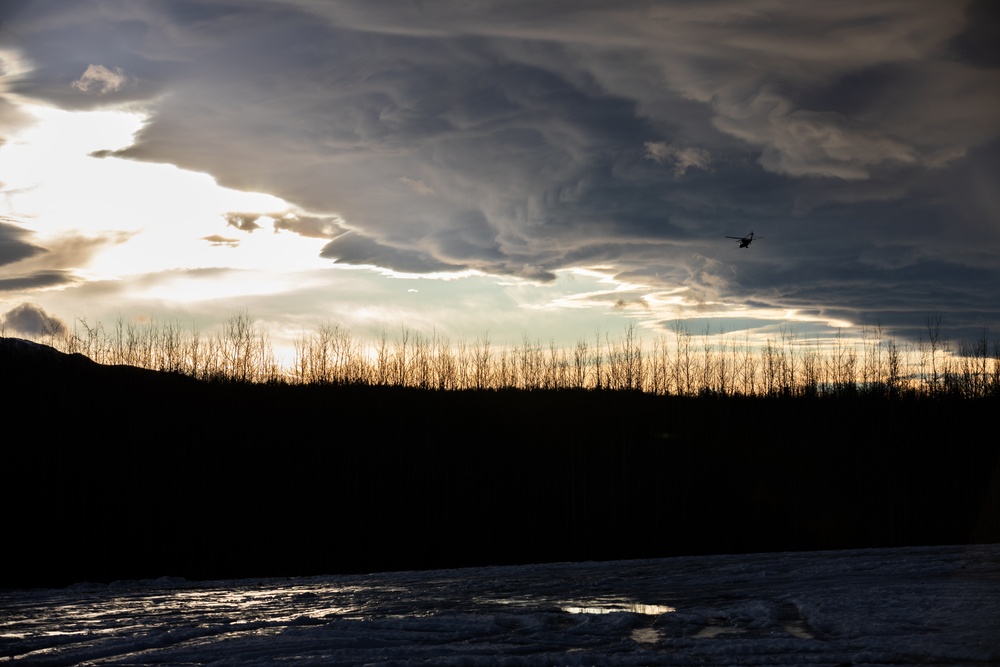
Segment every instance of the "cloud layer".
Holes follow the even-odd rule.
[[[877,321],[914,336],[930,311],[963,329],[1000,326],[1000,205],[996,191],[1000,150],[1000,60],[989,29],[997,13],[988,3],[899,0],[781,3],[772,0],[689,2],[449,2],[419,3],[228,1],[141,3],[116,1],[70,4],[41,0],[6,10],[2,38],[35,65],[31,72],[4,83],[7,92],[81,110],[109,104],[142,104],[150,114],[132,146],[109,154],[207,172],[229,187],[272,193],[312,213],[293,219],[276,214],[267,222],[274,227],[328,240],[320,255],[333,261],[417,274],[466,271],[552,282],[562,269],[601,266],[654,294],[686,287],[692,303],[756,304],[852,322]],[[36,250],[10,227],[0,229],[0,262],[24,257]],[[254,231],[258,216],[233,211],[223,235]],[[739,251],[722,237],[752,231],[764,238],[751,249]]]

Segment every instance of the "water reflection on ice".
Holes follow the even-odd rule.
[[[90,664],[169,665],[261,665],[295,660],[299,664],[345,665],[391,663],[450,665],[535,664],[657,665],[704,664],[962,664],[1000,661],[1000,545],[703,557],[599,563],[576,563],[346,576],[201,582],[168,579],[100,585],[83,584],[60,590],[0,591],[0,663],[43,665]]]
[[[624,612],[649,615],[657,615],[677,611],[671,606],[619,601],[611,602],[594,601],[588,604],[579,605],[575,604],[567,604],[561,605],[561,610],[575,614],[602,614]]]

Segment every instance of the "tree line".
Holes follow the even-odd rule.
[[[830,341],[803,341],[787,330],[760,343],[733,335],[694,334],[682,323],[676,323],[668,334],[658,334],[651,343],[642,340],[633,322],[617,336],[599,332],[568,349],[524,335],[518,344],[497,344],[486,335],[454,341],[436,332],[429,335],[403,328],[393,336],[386,332],[367,340],[334,323],[297,337],[291,362],[282,363],[275,353],[268,331],[246,312],[234,313],[214,334],[206,335],[173,322],[138,323],[119,318],[109,327],[80,318],[71,331],[45,336],[43,341],[64,352],[82,354],[100,364],[133,366],[187,375],[202,380],[226,382],[392,386],[445,390],[480,389],[590,389],[638,391],[661,395],[698,396],[826,396],[830,395],[1000,397],[1000,341],[991,341],[985,328],[978,339],[954,346],[940,335],[940,319],[926,318],[926,338],[901,344],[878,327],[865,327],[859,340],[838,335]]]

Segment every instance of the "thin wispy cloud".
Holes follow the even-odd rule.
[[[668,164],[673,166],[675,176],[679,177],[684,175],[689,169],[694,168],[706,171],[711,171],[711,157],[707,150],[691,147],[677,147],[661,141],[653,141],[645,143],[645,156],[650,159],[660,164]]]
[[[72,83],[72,87],[82,92],[101,95],[121,90],[128,80],[123,70],[118,67],[110,69],[102,65],[90,64],[81,77]]]

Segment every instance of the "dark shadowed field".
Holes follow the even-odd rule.
[[[663,557],[685,555],[1000,542],[1000,450],[992,437],[996,399],[820,397],[766,398],[657,396],[635,392],[587,390],[440,391],[393,387],[259,385],[203,382],[181,376],[91,363],[88,359],[0,339],[5,422],[2,498],[8,547],[0,585],[14,587],[164,576],[203,578],[304,575],[482,565]]]

